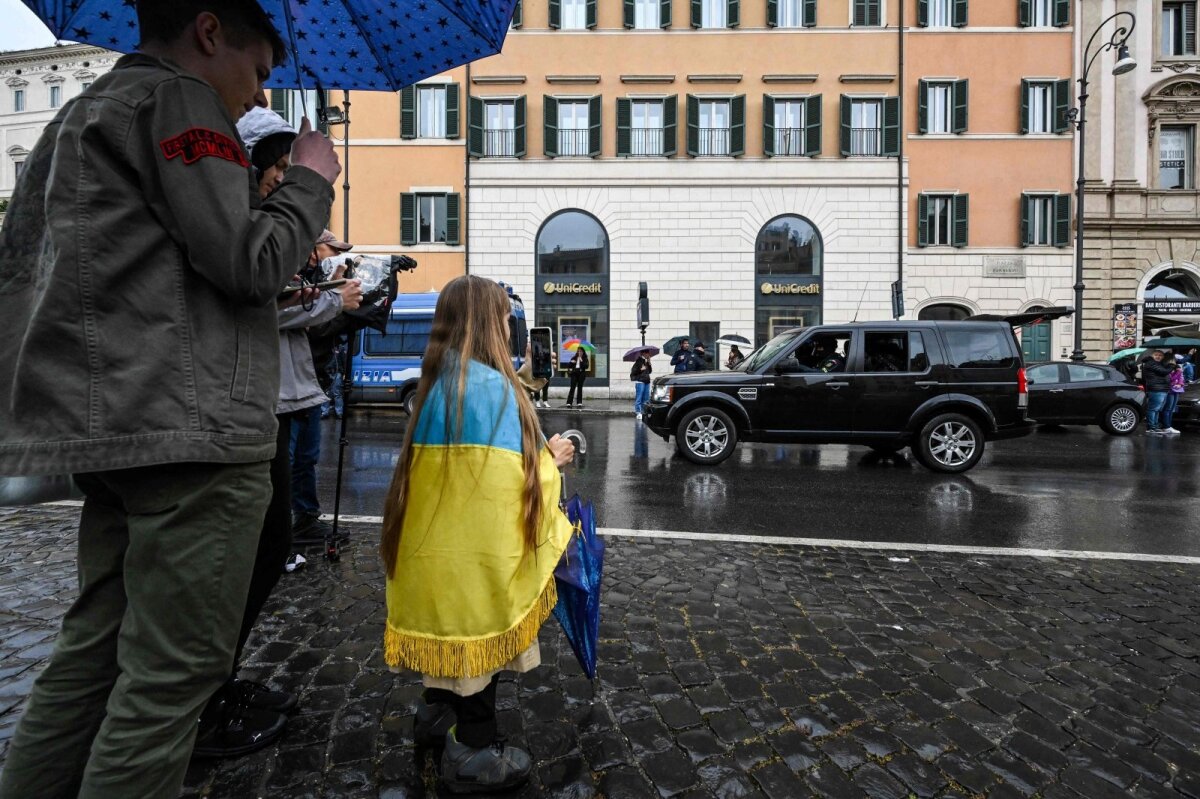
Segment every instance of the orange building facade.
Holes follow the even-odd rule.
[[[557,336],[586,334],[599,348],[593,367],[597,384],[621,393],[629,388],[619,354],[641,341],[634,316],[640,281],[649,284],[652,343],[685,333],[706,340],[735,333],[759,342],[787,326],[904,317],[941,318],[1071,304],[1072,264],[1070,234],[1073,145],[1066,119],[1074,37],[1069,4],[1060,0],[742,0],[523,0],[501,54],[439,76],[399,94],[352,93],[350,137],[350,238],[361,251],[409,253],[421,263],[401,289],[423,292],[467,271],[503,280],[521,292],[533,322],[554,327]],[[1060,357],[1071,344],[1070,319],[1024,333],[1030,358]],[[332,226],[342,230],[340,197]]]

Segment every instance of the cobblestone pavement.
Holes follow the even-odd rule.
[[[1200,566],[933,554],[614,538],[609,540],[599,690],[582,676],[553,620],[540,635],[546,667],[500,685],[501,724],[512,742],[529,747],[537,762],[534,780],[515,796],[591,797],[1013,797],[1200,797]],[[432,759],[412,747],[412,715],[420,690],[412,675],[392,675],[381,665],[382,576],[366,529],[356,529],[364,543],[346,548],[338,564],[314,560],[306,573],[284,577],[252,644],[247,671],[302,694],[302,704],[281,744],[242,760],[192,764],[185,786],[188,797],[409,797],[438,795]],[[0,620],[0,746],[5,748],[32,677],[48,654],[59,617],[73,593],[73,509],[0,510]]]

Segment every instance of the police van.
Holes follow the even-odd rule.
[[[347,393],[349,402],[357,404],[400,404],[406,412],[411,413],[424,354],[429,341],[434,313],[439,295],[437,291],[420,293],[400,293],[393,303],[386,334],[372,328],[359,331],[355,336],[352,348],[351,385]],[[515,369],[520,367],[528,334],[523,303],[510,286],[501,283],[510,297],[510,341]]]

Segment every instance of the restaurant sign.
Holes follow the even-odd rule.
[[[1200,315],[1200,296],[1174,299],[1145,299],[1144,304],[1144,313],[1148,315]]]

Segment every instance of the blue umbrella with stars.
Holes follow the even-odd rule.
[[[266,84],[267,88],[310,88],[394,91],[457,66],[500,52],[517,0],[259,0],[289,49],[289,63],[276,70]],[[86,43],[125,53],[135,51],[139,39],[134,0],[21,0],[62,40]]]

